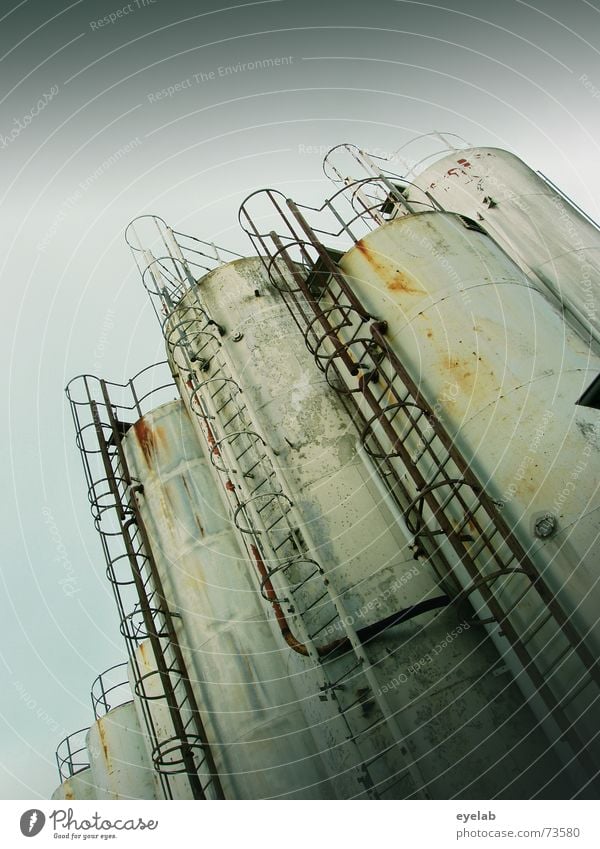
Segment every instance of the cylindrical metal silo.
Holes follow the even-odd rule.
[[[158,407],[133,424],[123,440],[130,469],[143,488],[137,499],[168,602],[178,624],[180,643],[205,720],[226,798],[265,798],[274,797],[327,798],[333,796],[302,707],[302,688],[307,684],[288,677],[288,647],[274,642],[268,612],[246,558],[242,555],[226,509],[184,405],[179,401]],[[159,677],[153,674],[150,648],[146,645],[138,661],[146,669],[144,686],[154,697],[147,704],[163,740],[172,735],[167,714],[161,702]]]
[[[51,799],[59,801],[88,800],[99,798],[104,798],[103,793],[101,788],[96,787],[92,775],[92,769],[88,767],[63,781],[52,794]]]
[[[93,724],[88,732],[87,745],[90,758],[91,772],[98,796],[109,799],[145,799],[154,798],[155,792],[153,768],[147,752],[145,736],[140,727],[134,703],[128,702],[112,709]]]
[[[598,533],[597,432],[596,411],[575,405],[579,395],[600,368],[600,362],[492,239],[471,222],[449,213],[429,213],[400,217],[366,235],[339,262],[368,312],[387,321],[386,342],[397,354],[487,492],[491,495],[564,609],[569,611],[569,620],[596,657],[600,642],[597,615],[599,599],[595,550]],[[531,594],[526,604],[512,614],[519,632],[527,637],[560,700],[569,701],[573,718],[591,733],[597,727],[589,705],[593,690],[573,702],[579,682],[568,659],[576,660],[567,646],[559,655],[554,630],[562,624],[545,619],[544,603]],[[524,590],[519,575],[506,573],[495,585],[495,592],[510,608]],[[467,587],[472,581],[457,568],[456,574]],[[453,520],[463,522],[459,509]],[[473,549],[479,548],[475,534]]]
[[[505,150],[482,147],[456,151],[438,160],[419,174],[407,191],[408,198],[421,199],[424,190],[438,201],[444,209],[477,219],[512,257],[578,322],[587,339],[591,333],[600,342],[600,229],[547,180],[527,166],[521,159]]]

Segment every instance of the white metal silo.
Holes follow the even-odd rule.
[[[389,326],[384,338],[397,354],[487,492],[491,496],[568,615],[569,621],[596,657],[600,642],[597,615],[600,590],[594,551],[598,535],[598,440],[596,411],[576,404],[581,392],[600,368],[600,361],[497,245],[470,222],[448,212],[402,216],[365,236],[340,260],[340,265],[371,314],[384,318]],[[533,594],[514,615],[519,633],[526,635],[560,700],[570,704],[571,715],[592,732],[596,723],[588,705],[594,689],[579,697],[578,679],[571,664],[573,648],[560,652],[554,634],[563,625],[545,617],[545,603]],[[494,594],[510,606],[523,590],[520,576],[507,571],[502,580],[495,581]],[[462,573],[465,588],[473,582]],[[462,523],[460,509],[452,519]],[[479,549],[476,533],[472,548]]]
[[[598,344],[600,336],[600,231],[594,222],[578,208],[550,182],[512,153],[501,149],[473,147],[454,152],[439,159],[416,176],[407,193],[408,198],[419,199],[425,190],[448,211],[457,212],[478,220],[510,255],[553,297],[580,326],[587,338],[592,334]]]
[[[88,800],[99,798],[104,798],[102,789],[97,787],[94,783],[91,768],[88,767],[63,781],[52,794],[51,799],[59,801]]]
[[[302,708],[302,689],[309,681],[296,681],[288,675],[288,645],[274,643],[271,620],[246,557],[241,554],[228,513],[183,403],[179,401],[161,406],[134,423],[123,440],[130,468],[143,489],[137,498],[164,587],[166,599],[178,623],[179,639],[202,710],[226,798],[312,797],[327,798],[333,794]],[[160,682],[147,644],[139,663],[147,670],[144,685],[154,697],[147,703],[163,740],[174,734],[160,696]]]
[[[139,723],[134,703],[130,701],[113,708],[105,715],[97,719],[88,732],[87,743],[90,759],[92,777],[99,798],[116,799],[150,799],[155,797],[154,772],[147,750],[146,739]]]
[[[490,635],[564,763],[575,766],[572,776],[576,787],[586,787],[595,771],[592,741],[598,736],[594,707],[599,687],[594,564],[588,549],[597,533],[594,411],[575,406],[581,390],[598,370],[598,362],[583,339],[565,325],[561,315],[477,223],[467,218],[438,211],[414,212],[402,186],[372,172],[356,180],[335,176],[342,186],[318,208],[302,205],[269,188],[249,196],[240,209],[240,220],[255,245],[266,252],[265,268],[281,293],[322,370],[335,376],[363,425],[360,439],[410,530],[432,560],[459,610],[475,609],[480,628]],[[539,324],[555,343],[551,356],[535,347]],[[579,502],[566,505],[575,479],[581,479]],[[531,509],[531,483],[539,490],[539,510]],[[271,204],[271,220],[257,200]],[[278,270],[284,262],[292,281]],[[541,399],[554,409],[538,408]]]

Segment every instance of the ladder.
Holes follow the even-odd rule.
[[[67,393],[71,402],[77,433],[77,443],[82,455],[95,527],[100,535],[107,566],[107,575],[112,585],[119,611],[121,632],[125,639],[134,679],[134,693],[138,697],[151,747],[151,758],[165,798],[176,798],[179,794],[174,785],[182,775],[194,799],[223,799],[224,795],[180,646],[177,634],[139,508],[137,499],[143,497],[142,487],[131,476],[125,455],[122,438],[129,425],[118,420],[106,381],[100,380],[100,399],[93,398],[88,375],[82,377],[84,383],[90,421],[81,421],[81,403],[73,400],[73,388],[70,383]],[[149,671],[141,666],[136,647],[147,640],[150,644],[156,669]],[[164,727],[160,728],[153,705],[166,704],[172,733],[165,735]],[[86,431],[92,428],[96,438],[96,447],[92,449]],[[89,456],[95,456],[99,469],[92,470]],[[137,412],[142,413],[136,398]],[[135,389],[130,381],[135,400]]]

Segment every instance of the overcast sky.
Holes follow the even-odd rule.
[[[53,753],[61,737],[92,722],[89,686],[98,673],[125,658],[112,598],[88,508],[82,472],[63,388],[70,378],[85,371],[121,381],[163,356],[160,334],[122,235],[128,220],[143,212],[156,212],[180,228],[244,253],[250,248],[237,226],[238,204],[252,189],[275,185],[299,200],[322,198],[329,190],[316,149],[346,141],[392,151],[418,134],[439,130],[457,133],[474,144],[507,147],[550,176],[593,215],[599,216],[600,62],[600,1],[442,0],[437,4],[398,0],[267,0],[251,3],[179,0],[79,0],[73,4],[51,0],[6,0],[0,6],[0,153],[3,397],[7,400],[1,442],[4,468],[0,664],[2,677],[0,798],[47,798],[58,782]],[[243,64],[286,57],[285,63],[244,71]],[[170,97],[158,92],[178,87]]]

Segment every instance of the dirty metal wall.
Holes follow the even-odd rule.
[[[211,318],[226,330],[221,341],[236,369],[236,378],[246,396],[250,396],[259,429],[271,443],[318,549],[329,579],[348,602],[353,625],[358,628],[440,593],[437,578],[429,563],[415,560],[407,535],[388,508],[358,447],[358,439],[345,407],[318,371],[294,322],[270,284],[258,259],[243,259],[210,272],[177,308],[183,314],[199,295]],[[454,607],[394,627],[365,646],[385,696],[403,725],[407,747],[416,761],[430,793],[439,798],[473,792],[469,787],[475,775],[478,794],[526,793],[531,784],[543,784],[548,771],[557,770],[554,755],[544,754],[548,744],[510,677],[489,673],[499,659],[495,649],[481,631],[463,623]],[[290,652],[290,669],[298,668],[299,658]],[[502,770],[489,770],[490,763],[502,763]]]
[[[387,338],[489,493],[495,500],[542,572],[596,652],[600,647],[597,612],[600,601],[595,550],[600,520],[597,471],[600,446],[596,410],[575,405],[582,391],[600,369],[600,360],[488,235],[466,226],[459,216],[441,212],[401,217],[366,236],[341,259],[341,267],[369,310],[389,323]],[[539,518],[549,515],[552,527],[549,536],[539,539],[534,530]],[[568,663],[561,673],[570,687]],[[539,644],[540,657],[547,650]]]
[[[531,273],[536,284],[545,292],[550,291],[579,321],[587,338],[590,331],[600,340],[600,231],[544,180],[517,157],[504,150],[489,148],[473,148],[455,152],[437,161],[414,179],[415,187],[408,192],[418,198],[422,196],[421,190],[427,190],[446,210],[463,214],[480,221],[490,233],[524,269]]]

